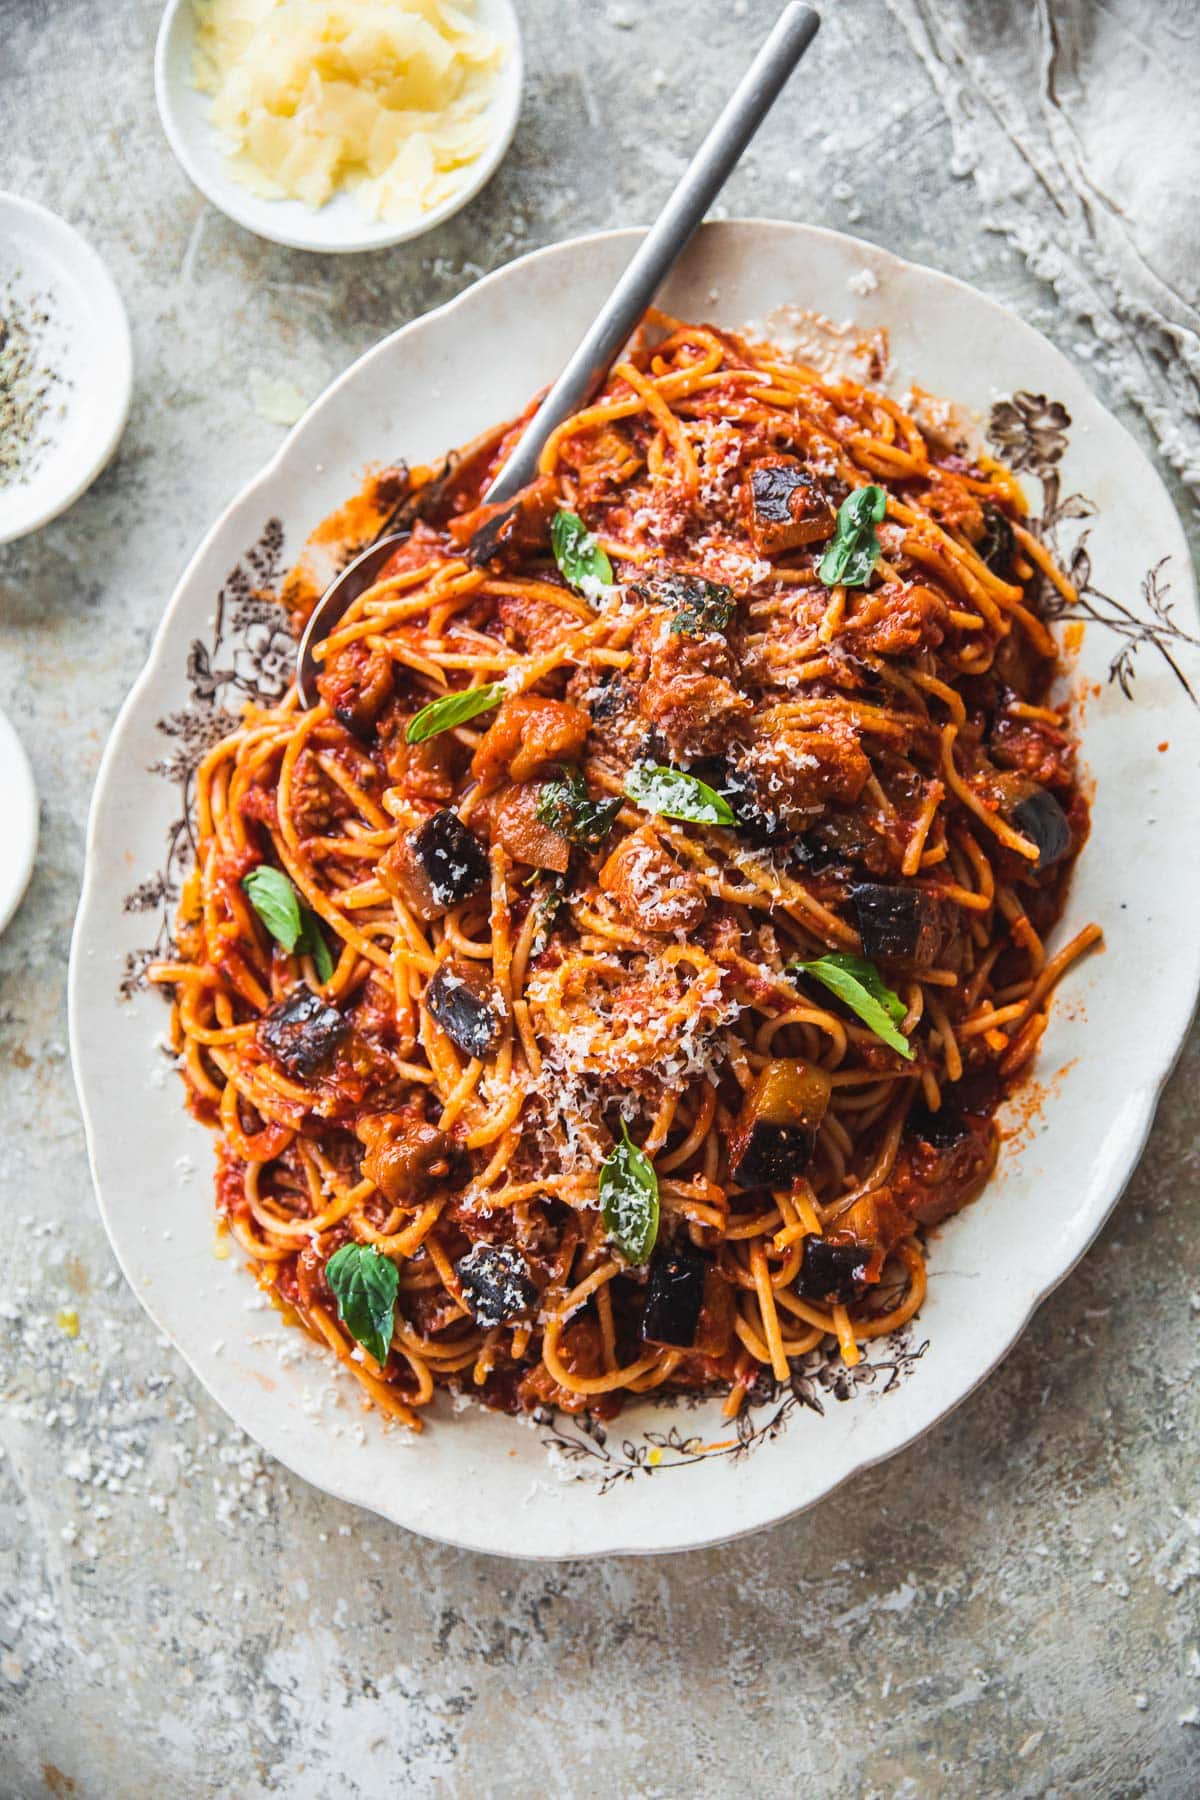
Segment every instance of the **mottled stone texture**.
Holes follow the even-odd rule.
[[[184,560],[213,516],[279,443],[277,383],[308,396],[377,338],[520,251],[575,231],[645,219],[774,12],[773,0],[699,0],[671,7],[623,0],[523,0],[530,73],[523,121],[505,169],[465,214],[416,247],[329,261],[261,244],[202,204],[172,162],[154,115],[151,63],[157,0],[1,0],[0,181],[74,219],[106,257],[130,308],[138,375],[134,411],[117,462],[63,521],[0,555],[0,697],[28,743],[42,793],[42,852],[28,900],[0,944],[0,1160],[5,1252],[0,1305],[0,1795],[197,1796],[559,1793],[565,1795],[1172,1795],[1200,1789],[1200,1510],[1196,1482],[1199,1259],[1194,1221],[1196,1041],[1170,1085],[1147,1157],[1111,1226],[1000,1371],[926,1441],[794,1522],[729,1548],[684,1558],[548,1568],[507,1564],[428,1545],[308,1490],[259,1455],[210,1405],[120,1281],[95,1213],[65,1049],[65,970],[89,793],[105,736]],[[1011,208],[989,233],[972,171],[955,163],[936,49],[950,7],[845,0],[727,193],[727,209],[835,224],[974,281],[1092,364],[1098,386],[1151,448],[1155,435],[1119,393],[1078,314],[1025,270]],[[997,0],[993,14],[1045,22],[1046,6]],[[54,1327],[60,1306],[79,1309],[77,1340]],[[956,40],[956,99],[975,65]],[[1050,204],[1032,181],[1026,206]]]

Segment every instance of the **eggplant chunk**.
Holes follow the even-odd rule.
[[[634,703],[632,696],[618,674],[610,670],[602,670],[597,675],[587,701],[588,710],[593,723],[604,723],[617,718]]]
[[[948,1149],[957,1145],[973,1133],[961,1109],[943,1100],[937,1112],[930,1111],[923,1101],[919,1101],[910,1109],[905,1126],[905,1137],[928,1144],[937,1149]]]
[[[451,536],[461,542],[463,534],[467,534],[466,557],[477,566],[483,566],[498,560],[507,561],[537,553],[548,546],[551,519],[556,508],[556,483],[553,477],[539,476],[510,501],[483,505],[451,526]]]
[[[846,1304],[853,1300],[865,1280],[872,1252],[870,1247],[851,1241],[838,1241],[811,1235],[803,1240],[801,1263],[795,1290],[804,1298],[834,1304]]]
[[[1000,1140],[993,1119],[985,1117],[970,1118],[955,1107],[943,1106],[936,1115],[914,1108],[910,1114],[888,1185],[891,1200],[908,1216],[926,1226],[935,1225],[962,1208],[977,1195],[995,1165]]]
[[[1034,868],[1038,874],[1053,867],[1070,852],[1072,841],[1070,824],[1058,800],[1046,788],[1035,787],[1013,807],[1012,823],[1019,832],[1037,847],[1039,855]]]
[[[569,867],[571,844],[567,836],[543,818],[540,811],[544,789],[540,782],[523,782],[507,787],[494,809],[492,821],[492,840],[516,861],[564,875]]]
[[[402,901],[426,924],[487,887],[491,871],[484,846],[463,824],[454,811],[445,807],[430,817],[416,830],[402,837],[383,856],[376,871],[383,887]]]
[[[445,963],[440,966],[427,987],[424,999],[427,1010],[451,1041],[467,1056],[482,1058],[486,1055],[499,1030],[499,1020],[495,1011],[480,991],[481,979],[474,969]]]
[[[488,882],[490,873],[487,855],[479,840],[466,828],[452,809],[441,809],[413,834],[413,850],[438,904],[451,907],[479,892]]]
[[[837,859],[837,853],[825,851],[811,834],[801,834],[787,823],[782,813],[762,796],[765,783],[758,782],[754,772],[736,763],[714,758],[691,764],[691,771],[716,789],[726,800],[734,814],[736,830],[749,842],[761,847],[773,847],[785,862],[820,869]]]
[[[793,837],[778,810],[763,801],[752,772],[736,764],[713,761],[711,774],[703,766],[696,771],[723,795],[734,814],[737,830],[753,843],[765,847]]]
[[[705,1283],[710,1259],[688,1244],[675,1250],[663,1249],[656,1252],[652,1262],[647,1294],[641,1322],[641,1338],[646,1342],[677,1348],[694,1348],[705,1292]]]
[[[918,968],[931,966],[940,948],[942,936],[942,909],[936,898],[916,886],[869,883],[859,883],[850,889],[865,957],[872,960],[901,961]]]
[[[257,1031],[259,1043],[279,1062],[289,1075],[299,1079],[309,1078],[323,1069],[350,1031],[349,1020],[305,986],[300,986],[285,999],[272,1007],[259,1021]]]
[[[755,463],[750,469],[747,486],[749,531],[756,548],[761,555],[768,556],[831,537],[836,525],[836,515],[820,486],[799,462],[788,456],[775,456]]]
[[[529,1314],[538,1301],[539,1290],[522,1255],[514,1246],[478,1242],[456,1263],[456,1272],[462,1287],[463,1298],[477,1325],[487,1331]]]
[[[495,512],[473,533],[466,547],[469,560],[476,565],[483,565],[495,558],[514,535],[521,516],[521,504],[519,500]]]
[[[747,1092],[729,1143],[729,1162],[734,1181],[743,1188],[784,1185],[804,1172],[810,1159],[816,1135],[829,1103],[832,1086],[825,1071],[796,1059],[774,1059],[765,1066]]]
[[[357,1122],[356,1133],[367,1149],[362,1161],[362,1173],[374,1183],[386,1200],[393,1204],[416,1205],[443,1187],[461,1188],[471,1176],[471,1160],[464,1146],[410,1110],[365,1116]]]

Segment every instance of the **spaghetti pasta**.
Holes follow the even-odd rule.
[[[253,707],[198,770],[198,867],[181,904],[175,956],[151,972],[172,994],[174,1036],[191,1109],[219,1133],[218,1206],[264,1288],[357,1375],[367,1399],[409,1425],[447,1384],[501,1407],[615,1411],[630,1394],[723,1386],[728,1413],[825,1338],[845,1357],[912,1317],[925,1294],[924,1234],[979,1193],[997,1157],[996,1106],[1033,1057],[1057,980],[1101,935],[1091,925],[1053,955],[1044,948],[1088,827],[1067,721],[1052,706],[1055,648],[1038,612],[1043,582],[1069,590],[1027,528],[1011,473],[945,444],[883,394],[792,362],[771,346],[652,313],[600,396],[550,437],[536,481],[512,502],[489,507],[480,498],[529,415],[435,468],[404,471],[403,544],[327,640],[318,706]],[[366,1293],[349,1300],[329,1264],[354,1245]],[[610,1203],[616,1168],[642,1207],[633,1237]]]

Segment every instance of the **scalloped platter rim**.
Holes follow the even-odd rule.
[[[666,309],[736,327],[791,305],[889,335],[893,384],[913,381],[954,401],[1022,473],[1033,507],[1080,587],[1071,678],[1095,800],[1092,830],[1056,941],[1094,917],[1106,928],[1107,950],[1079,965],[1055,1006],[1030,1093],[1014,1115],[998,1174],[979,1201],[933,1237],[927,1305],[898,1341],[876,1345],[855,1372],[815,1351],[731,1426],[715,1401],[636,1404],[608,1428],[555,1415],[515,1420],[441,1397],[419,1438],[361,1413],[350,1381],[266,1304],[235,1260],[214,1257],[211,1136],[186,1116],[180,1084],[163,1049],[164,1003],[137,982],[151,936],[168,932],[176,875],[187,863],[186,792],[198,749],[241,698],[274,696],[288,677],[290,648],[263,593],[374,465],[432,458],[518,407],[554,373],[631,253],[638,231],[598,233],[526,255],[381,342],[337,379],[207,534],[176,587],[145,667],[116,722],[96,783],[69,978],[71,1047],[100,1210],[121,1265],[138,1298],[228,1414],[267,1451],[313,1484],[429,1537],[482,1552],[538,1559],[675,1551],[730,1539],[792,1515],[921,1435],[965,1398],[1011,1348],[1035,1308],[1086,1251],[1132,1173],[1190,1018],[1200,974],[1200,941],[1189,912],[1200,874],[1200,818],[1169,801],[1177,770],[1190,777],[1200,754],[1200,659],[1194,583],[1184,535],[1159,476],[1068,361],[1019,318],[961,283],[841,234],[783,222],[747,220],[706,224],[663,290]]]

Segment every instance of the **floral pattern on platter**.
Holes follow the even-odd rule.
[[[569,1480],[595,1483],[601,1494],[638,1477],[691,1466],[713,1457],[742,1461],[762,1445],[777,1439],[799,1412],[807,1409],[823,1417],[828,1397],[842,1403],[870,1390],[877,1398],[895,1391],[929,1349],[928,1338],[913,1346],[911,1327],[902,1327],[880,1346],[887,1352],[876,1361],[865,1355],[853,1368],[843,1364],[837,1344],[828,1342],[793,1360],[791,1378],[785,1383],[768,1380],[750,1393],[742,1411],[729,1425],[730,1435],[711,1441],[673,1425],[667,1430],[645,1430],[636,1438],[626,1437],[616,1443],[604,1423],[588,1415],[567,1416],[544,1409],[533,1415],[544,1446]],[[658,1396],[655,1407],[703,1404],[706,1396]]]
[[[222,585],[216,598],[209,640],[194,639],[189,648],[185,670],[190,697],[186,706],[159,719],[156,726],[170,747],[147,771],[171,781],[179,789],[180,811],[168,829],[163,866],[125,896],[125,912],[157,914],[157,929],[152,943],[127,955],[119,991],[127,999],[144,986],[147,965],[171,951],[173,914],[179,900],[182,882],[195,857],[193,786],[196,770],[208,750],[240,722],[232,707],[252,702],[270,706],[282,699],[293,677],[296,644],[277,596],[283,575],[284,530],[279,519],[271,519]]]
[[[1016,473],[1033,473],[1042,485],[1042,510],[1029,521],[1034,534],[1049,548],[1077,591],[1077,602],[1071,606],[1046,579],[1041,582],[1041,614],[1051,622],[1074,620],[1103,626],[1120,640],[1109,664],[1109,681],[1116,684],[1127,699],[1132,699],[1138,653],[1146,646],[1160,654],[1194,705],[1200,702],[1172,652],[1172,645],[1200,643],[1176,621],[1164,559],[1148,570],[1140,582],[1144,610],[1139,614],[1131,606],[1094,586],[1088,527],[1068,546],[1062,542],[1062,528],[1070,523],[1094,517],[1095,505],[1081,493],[1062,494],[1059,465],[1067,448],[1071,416],[1060,402],[1021,390],[991,407],[987,436],[1001,459]]]
[[[176,785],[180,811],[168,828],[163,865],[124,897],[125,912],[155,915],[153,942],[127,954],[119,991],[127,1000],[146,985],[146,967],[171,952],[173,915],[195,853],[193,817],[195,772],[210,747],[239,723],[238,712],[248,703],[272,706],[284,696],[292,678],[296,646],[280,601],[285,575],[283,525],[273,517],[225,580],[217,594],[209,638],[192,640],[186,661],[187,704],[156,722],[167,746],[148,771]],[[823,1415],[826,1401],[888,1395],[910,1376],[930,1345],[928,1339],[914,1343],[910,1326],[881,1341],[851,1369],[831,1341],[794,1360],[787,1383],[766,1378],[752,1391],[728,1435],[712,1443],[675,1425],[617,1440],[600,1420],[543,1410],[533,1416],[543,1442],[570,1480],[597,1484],[599,1493],[666,1469],[688,1467],[715,1456],[737,1461],[780,1436],[803,1410]],[[1198,642],[1175,621],[1163,559],[1142,577],[1142,613],[1094,586],[1086,526],[1072,544],[1063,544],[1064,527],[1093,517],[1096,507],[1080,493],[1061,494],[1060,464],[1068,446],[1071,416],[1060,402],[1020,390],[992,406],[987,436],[1013,472],[1035,475],[1042,487],[1042,509],[1029,524],[1066,570],[1079,598],[1071,607],[1047,580],[1041,583],[1041,610],[1050,621],[1079,620],[1111,630],[1120,641],[1110,663],[1109,680],[1132,700],[1138,653],[1146,647],[1160,654],[1194,704],[1197,697],[1172,655],[1172,644]],[[655,1409],[697,1407],[707,1396],[658,1396]]]

